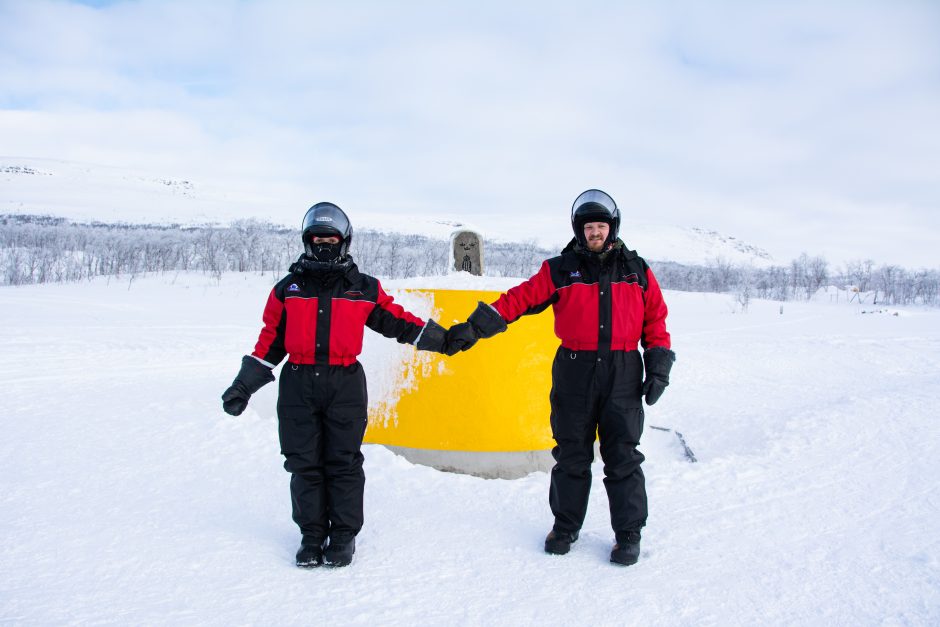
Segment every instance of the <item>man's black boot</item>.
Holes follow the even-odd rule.
[[[544,549],[546,553],[557,555],[563,555],[569,552],[571,545],[578,539],[579,531],[571,532],[561,532],[553,529],[546,537],[545,542]]]
[[[329,543],[323,553],[323,563],[328,566],[339,567],[343,567],[349,565],[352,561],[355,550],[355,537],[339,537],[330,539]]]
[[[323,562],[323,554],[322,541],[310,540],[304,539],[296,555],[296,566],[302,568],[312,568],[320,566]]]
[[[610,561],[619,565],[628,566],[637,563],[640,552],[640,543],[641,537],[639,531],[630,531],[617,534],[617,539],[610,556]]]

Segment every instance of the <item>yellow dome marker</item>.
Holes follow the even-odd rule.
[[[513,323],[508,331],[477,343],[471,350],[453,356],[431,355],[430,362],[416,359],[406,364],[415,385],[403,391],[394,407],[380,406],[372,409],[365,441],[389,446],[407,458],[440,468],[488,476],[519,476],[535,470],[547,470],[552,463],[549,451],[554,445],[549,420],[552,361],[559,342],[553,331],[553,317],[549,311],[536,316],[526,316]],[[433,299],[433,317],[445,327],[464,321],[480,301],[494,302],[502,292],[485,291],[429,289],[409,290]]]

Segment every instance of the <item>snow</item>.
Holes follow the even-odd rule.
[[[93,221],[160,224],[225,224],[237,219],[256,218],[291,227],[299,225],[306,208],[321,199],[309,198],[309,192],[282,188],[268,180],[260,190],[247,180],[241,182],[204,180],[182,175],[74,161],[0,155],[0,213],[51,215],[77,221]],[[512,207],[492,207],[490,218],[475,213],[472,219],[440,207],[424,213],[406,208],[391,211],[386,207],[353,207],[338,198],[330,198],[349,212],[355,228],[397,233],[413,233],[447,241],[457,228],[482,232],[490,242],[520,242],[532,240],[550,250],[560,250],[570,239],[568,198],[562,200],[555,213],[535,222],[528,215],[517,215]],[[625,214],[620,237],[647,259],[692,264],[712,263],[719,259],[726,263],[766,267],[776,262],[766,251],[728,235],[696,227],[643,221]]]
[[[566,557],[544,555],[541,542],[551,525],[545,472],[514,480],[485,480],[412,465],[380,446],[366,446],[366,520],[353,566],[338,570],[294,568],[293,556],[300,537],[290,518],[288,482],[277,447],[273,384],[258,393],[242,417],[223,414],[219,397],[257,337],[263,303],[275,277],[230,274],[218,281],[200,275],[180,274],[73,284],[0,288],[2,420],[0,424],[0,622],[18,624],[161,624],[600,625],[837,624],[935,625],[940,623],[940,553],[936,480],[940,444],[935,407],[940,385],[940,311],[909,308],[861,314],[872,307],[823,302],[782,304],[752,299],[748,313],[735,312],[732,296],[666,292],[677,360],[671,388],[647,414],[647,423],[681,430],[700,462],[688,464],[672,434],[646,429],[643,444],[651,513],[639,564],[625,569],[607,563],[612,540],[599,462],[582,537]],[[385,364],[413,350],[368,332],[364,356],[373,400],[393,394],[397,385]],[[504,289],[514,281],[454,275],[433,279],[459,288]],[[421,298],[400,289],[428,285],[428,279],[387,282],[399,301],[420,313]]]
[[[500,277],[478,276],[462,272],[452,272],[446,275],[418,277],[382,281],[383,287],[405,290],[419,287],[423,288],[438,289],[498,291],[504,291],[520,283],[523,279],[511,277]]]

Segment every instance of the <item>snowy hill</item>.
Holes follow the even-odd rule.
[[[184,177],[166,176],[124,168],[55,160],[0,157],[0,213],[21,213],[44,214],[80,221],[147,223],[206,223],[225,222],[238,217],[266,217],[271,214],[270,207],[262,197],[252,194],[247,190],[195,182]]]
[[[48,214],[73,220],[141,223],[224,224],[239,218],[260,218],[284,225],[295,225],[310,201],[300,190],[266,187],[259,189],[246,182],[242,185],[195,180],[189,177],[161,175],[124,168],[55,160],[0,156],[0,213]],[[705,264],[719,258],[726,262],[764,267],[776,262],[764,249],[708,229],[625,220],[621,232],[627,244],[651,260],[696,264]],[[360,227],[390,232],[417,233],[444,239],[457,227],[470,227],[497,241],[523,241],[533,239],[550,250],[559,250],[570,238],[570,230],[566,223],[567,208],[563,206],[551,220],[536,224],[515,222],[507,215],[495,225],[491,218],[482,223],[475,217],[448,215],[446,211],[436,215],[391,213],[371,208],[357,211],[355,218]]]
[[[651,511],[639,564],[624,570],[607,562],[612,539],[599,461],[582,537],[567,557],[544,555],[541,543],[551,524],[546,472],[515,480],[487,480],[416,467],[379,446],[366,446],[366,521],[353,565],[346,569],[302,571],[292,565],[299,534],[290,519],[288,479],[278,452],[273,384],[260,391],[238,419],[222,413],[219,396],[254,343],[271,277],[231,273],[218,282],[203,276],[182,274],[84,283],[0,288],[0,340],[5,348],[0,373],[0,535],[0,622],[15,624],[118,624],[619,625],[940,624],[940,544],[937,539],[940,434],[935,411],[940,365],[940,311],[900,308],[863,315],[855,304],[781,303],[752,300],[748,314],[737,313],[729,295],[666,292],[677,359],[672,383],[660,403],[648,409],[642,445]],[[387,363],[406,348],[368,332],[363,357],[374,400],[388,393]],[[650,424],[681,430],[700,461],[688,464],[671,439]],[[419,286],[420,279],[388,283],[398,300],[423,313],[396,288]],[[453,287],[506,286],[462,283]]]

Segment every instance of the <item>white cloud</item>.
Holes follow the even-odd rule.
[[[357,3],[351,7],[309,2],[161,2],[146,0],[93,8],[58,2],[0,3],[0,127],[4,154],[103,161],[234,181],[241,189],[278,190],[288,203],[305,193],[376,210],[488,217],[510,216],[507,229],[562,228],[569,200],[585,187],[602,186],[642,219],[715,228],[769,249],[781,258],[831,247],[832,232],[846,233],[841,259],[886,248],[885,260],[937,265],[932,246],[922,246],[923,233],[939,239],[940,101],[940,7],[926,2],[675,3],[642,5],[596,2],[575,8],[565,3]]]

